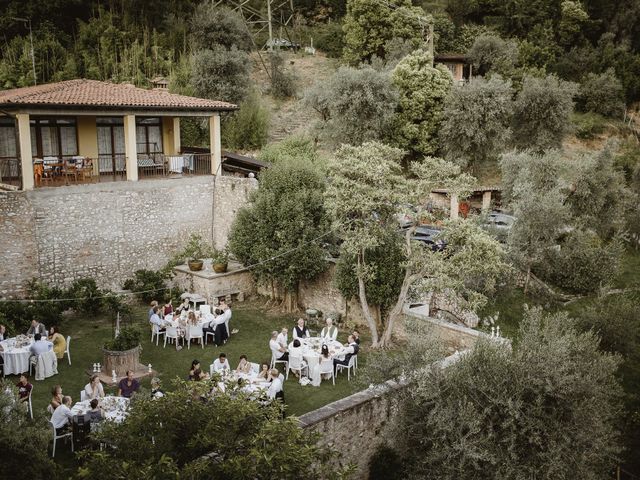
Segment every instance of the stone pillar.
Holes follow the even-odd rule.
[[[19,144],[21,165],[22,185],[22,190],[33,190],[34,186],[34,173],[31,144],[30,119],[28,114],[16,114],[18,125]]]
[[[459,203],[457,194],[451,194],[450,199],[450,220],[454,220],[458,219],[459,207]]]
[[[136,124],[135,115],[124,115],[124,132],[126,163],[126,172],[128,181],[138,181],[138,167],[137,156],[136,133]]]
[[[490,207],[491,203],[492,192],[490,191],[485,191],[483,192],[482,201],[482,212],[485,213],[489,212]]]
[[[220,126],[220,116],[218,112],[209,118],[210,138],[211,164],[211,173],[214,175],[222,175],[221,158],[221,149]]]
[[[181,147],[180,124],[180,117],[173,117],[173,138],[174,150],[177,155],[181,152]]]

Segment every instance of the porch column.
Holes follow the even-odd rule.
[[[21,164],[22,186],[22,190],[32,190],[34,187],[34,172],[31,145],[30,122],[29,114],[16,114],[18,124],[19,144]]]
[[[219,112],[209,117],[210,140],[211,162],[211,173],[214,175],[221,175],[221,149],[220,126],[220,117]]]
[[[181,152],[181,147],[180,124],[180,117],[173,117],[173,138],[174,150],[177,155]]]
[[[490,190],[488,191],[483,192],[482,201],[482,212],[486,213],[487,212],[489,211],[491,203],[492,192]]]
[[[450,201],[450,220],[454,220],[458,219],[459,207],[458,195],[456,194],[451,194]]]
[[[125,144],[126,166],[127,181],[138,181],[138,166],[137,157],[136,134],[136,126],[135,115],[124,115],[124,136]]]

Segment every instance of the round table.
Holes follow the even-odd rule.
[[[15,347],[15,338],[11,338],[0,342],[3,349],[1,353],[4,363],[3,371],[5,376],[11,374],[18,374],[29,371],[29,363],[31,355],[30,346],[20,347]]]
[[[330,358],[333,359],[334,355],[342,349],[343,345],[342,343],[336,340],[329,340],[319,337],[311,337],[306,339],[300,339],[303,358],[307,363],[308,367],[308,375],[311,380],[313,386],[320,386],[321,380],[319,371],[320,369],[320,354],[322,345],[326,344],[329,349]],[[289,352],[291,352],[293,347],[293,341],[289,345]]]
[[[99,401],[104,413],[104,419],[119,423],[123,421],[127,414],[127,410],[129,406],[129,399],[124,397],[107,396],[99,400]],[[90,400],[86,400],[84,401],[78,402],[70,409],[74,415],[83,415],[90,411]]]

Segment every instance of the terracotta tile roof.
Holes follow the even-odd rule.
[[[237,109],[236,105],[221,101],[205,99],[174,94],[158,89],[150,90],[136,87],[129,84],[117,84],[100,81],[84,79],[71,80],[3,91],[0,91],[0,106],[5,108],[27,106],[50,107],[74,107],[83,108],[87,107],[147,109],[152,110],[161,109],[191,111],[212,111]]]

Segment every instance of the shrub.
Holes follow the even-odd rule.
[[[249,87],[251,67],[251,62],[247,53],[234,47],[227,50],[224,46],[214,45],[210,49],[202,50],[195,53],[193,57],[190,83],[196,96],[237,103],[242,101],[247,94]]]
[[[573,121],[576,128],[575,133],[576,137],[583,139],[592,139],[604,132],[606,124],[606,120],[601,115],[591,112],[583,114],[575,114],[573,117]]]
[[[73,308],[79,312],[87,314],[95,315],[102,309],[103,303],[101,296],[104,293],[97,287],[95,279],[89,278],[85,279],[79,279],[74,282],[68,290],[68,297],[77,299],[73,304]]]
[[[309,137],[301,136],[291,136],[277,143],[271,143],[265,146],[260,152],[259,157],[262,160],[274,164],[284,161],[298,160],[311,163],[316,163],[321,158],[313,142]]]
[[[268,110],[263,106],[257,93],[254,92],[240,105],[240,109],[231,116],[223,125],[222,134],[223,143],[227,148],[245,150],[258,149],[265,145],[268,136],[269,116]]]
[[[134,272],[134,278],[126,280],[123,286],[124,289],[131,290],[135,292],[139,292],[137,295],[139,299],[146,303],[148,303],[158,296],[159,292],[163,292],[166,288],[165,280],[167,279],[166,275],[162,272],[141,269]]]
[[[381,445],[373,454],[369,462],[369,478],[374,479],[399,480],[406,478],[406,474],[401,457],[394,449],[386,445]]]
[[[121,329],[119,335],[113,339],[105,342],[104,347],[106,350],[119,351],[124,351],[132,349],[140,345],[141,331],[136,327],[132,326],[128,326]]]
[[[620,81],[617,77],[613,69],[609,69],[600,74],[591,73],[587,74],[580,87],[577,103],[578,107],[583,111],[596,113],[604,116],[615,117],[620,117],[624,111],[624,94],[623,87]]]
[[[324,52],[328,58],[340,58],[342,54],[344,46],[344,33],[341,22],[333,22],[317,26],[313,37],[315,47]]]
[[[284,58],[279,52],[274,52],[270,54],[271,77],[271,83],[270,92],[275,98],[284,99],[294,97],[297,91],[297,83],[298,79],[293,71],[285,68],[285,63]]]

